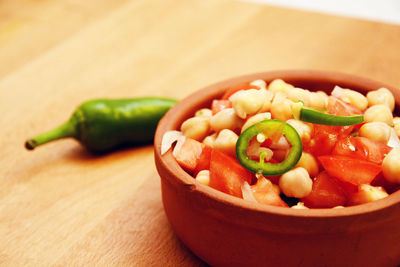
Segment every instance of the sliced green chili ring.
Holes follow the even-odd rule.
[[[261,173],[264,175],[269,176],[280,175],[288,171],[294,167],[300,159],[302,152],[302,144],[301,139],[296,130],[291,125],[279,120],[271,119],[262,121],[248,128],[240,135],[236,145],[236,155],[240,164],[247,169],[255,173]],[[263,158],[265,155],[261,153],[260,157],[260,161],[256,161],[249,158],[246,152],[250,141],[254,137],[258,134],[263,132],[267,137],[269,133],[272,133],[277,130],[282,130],[282,134],[284,134],[291,146],[289,153],[284,161],[276,164],[263,162]]]
[[[338,116],[326,113],[328,111],[323,111],[308,107],[304,107],[302,103],[300,102],[292,104],[292,108],[293,114],[295,118],[303,121],[312,123],[333,126],[343,126],[354,125],[359,124],[364,122],[364,116],[362,115]]]

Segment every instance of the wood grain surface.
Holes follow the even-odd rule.
[[[56,126],[68,118],[72,111],[84,100],[100,97],[166,96],[181,99],[205,85],[240,74],[281,69],[315,69],[345,72],[375,79],[396,87],[400,87],[400,27],[378,23],[234,1],[124,0],[113,1],[99,0],[6,0],[0,2],[0,167],[0,266],[201,266],[205,264],[188,250],[175,236],[164,214],[160,194],[160,181],[155,168],[151,146],[126,149],[102,156],[94,156],[87,152],[74,140],[57,141],[29,152],[22,147],[25,139]]]

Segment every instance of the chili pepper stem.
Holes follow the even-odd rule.
[[[36,147],[38,146],[58,139],[70,137],[75,137],[76,135],[76,128],[74,123],[71,120],[51,130],[41,134],[35,137],[30,139],[25,142],[25,146],[28,150],[32,150]]]

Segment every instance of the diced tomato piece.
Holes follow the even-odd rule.
[[[227,90],[222,97],[222,99],[226,100],[229,99],[230,96],[237,92],[241,90],[256,89],[261,89],[256,86],[252,85],[249,84],[251,83],[244,83],[228,88]]]
[[[269,148],[272,144],[272,142],[273,144],[272,139],[268,138],[262,143],[261,144],[260,146],[262,147]]]
[[[212,114],[214,115],[222,110],[227,108],[231,108],[232,106],[232,104],[230,100],[213,100],[212,103],[212,108],[211,106]]]
[[[269,162],[274,163],[279,163],[283,162],[286,158],[289,152],[289,149],[277,149],[273,150],[273,156]]]
[[[332,156],[322,156],[318,157],[318,158],[322,165],[329,175],[334,177],[342,181],[351,183],[355,185],[368,184],[378,175],[381,170],[381,166],[378,165],[365,160],[362,160],[340,155],[336,155]]]
[[[353,132],[354,128],[354,126],[352,125],[348,126],[330,126],[336,128],[335,130],[337,131],[339,135],[348,135]]]
[[[360,149],[364,153],[364,157],[370,161],[378,164],[382,164],[382,162],[385,157],[385,156],[393,149],[385,144],[374,141],[364,137],[357,137],[355,138],[356,142],[356,147]]]
[[[349,195],[356,193],[358,190],[358,185],[353,184],[349,182],[345,182],[345,181],[334,178],[333,178],[338,185],[340,185],[341,189],[342,187],[346,193],[347,196],[351,196]]]
[[[377,142],[364,137],[357,137],[347,136],[341,138],[336,144],[332,152],[333,155],[342,155],[369,161],[381,165],[386,153],[387,154],[390,152],[392,148],[382,143]]]
[[[268,162],[275,164],[279,163],[281,162],[273,158],[271,158]]]
[[[355,140],[353,139],[356,137],[347,136],[342,138],[337,141],[334,148],[332,152],[333,155],[339,155],[355,157],[359,158],[360,156],[356,148]]]
[[[178,150],[175,146],[174,153],[175,158],[180,166],[188,172],[190,172],[190,173],[194,171],[199,161],[199,159],[202,153],[203,148],[203,144],[197,141],[190,138],[185,138],[185,139],[181,147]]]
[[[314,123],[310,142],[304,144],[304,150],[311,153],[315,156],[327,155],[331,154],[335,146],[337,141],[343,137],[341,136],[348,136],[353,130],[354,126],[332,126],[315,124]]]
[[[198,162],[194,170],[194,176],[195,176],[202,170],[209,170],[210,168],[211,153],[213,149],[211,147],[207,146],[205,146],[202,150],[202,151],[198,160]]]
[[[334,126],[322,125],[314,124],[312,133],[311,140],[307,146],[307,143],[304,149],[316,156],[332,154],[331,153],[334,147],[339,136],[343,135],[347,135],[351,133],[355,126]],[[358,110],[353,107],[334,97],[329,97],[328,102],[327,109],[329,113],[334,115],[343,116],[354,114],[355,112],[360,113]]]
[[[237,197],[242,197],[242,192],[241,187],[244,181],[251,183],[252,173],[246,169],[236,160],[228,156],[223,153],[214,149],[211,151],[210,172],[210,181],[209,186],[221,191]]]
[[[327,155],[331,153],[335,145],[338,138],[338,134],[335,127],[323,125],[314,124],[311,139],[309,143],[304,145],[304,150],[316,156]]]
[[[280,192],[279,191],[275,189],[276,185],[274,185],[268,180],[264,178],[260,178],[255,185],[251,186],[254,198],[260,203],[265,204],[276,206],[284,207],[288,207],[288,206],[281,198],[278,192]]]
[[[329,176],[327,172],[322,172],[318,174],[313,182],[312,190],[309,195],[301,199],[307,207],[314,208],[332,208],[336,206],[342,206],[346,203],[347,199],[346,194],[344,190],[337,182],[335,178]]]

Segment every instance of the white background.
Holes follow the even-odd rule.
[[[255,2],[298,9],[313,11],[330,14],[364,19],[400,25],[400,0],[243,0],[249,2]]]

